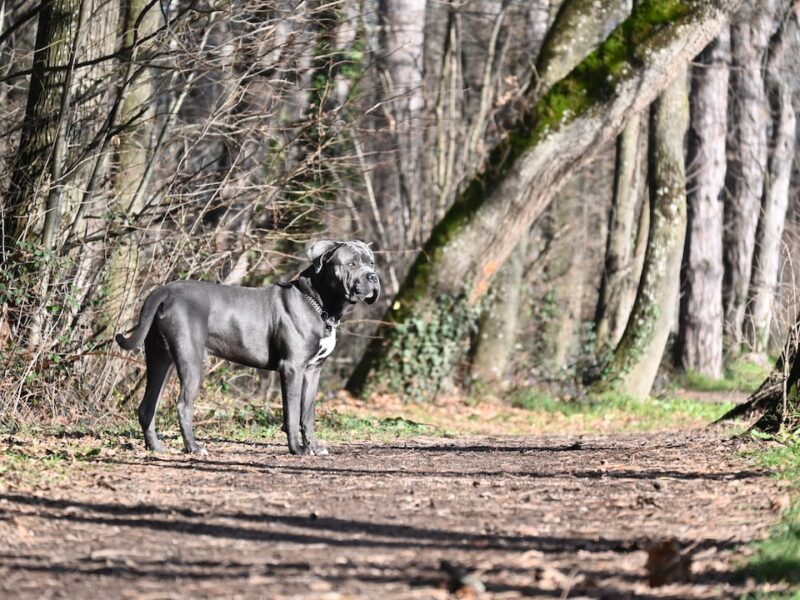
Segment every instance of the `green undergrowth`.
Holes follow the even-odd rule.
[[[688,419],[710,422],[720,417],[734,406],[727,402],[715,403],[701,402],[685,398],[651,398],[640,400],[614,392],[608,392],[567,401],[557,400],[546,394],[533,390],[522,390],[511,395],[511,403],[513,407],[544,413],[559,413],[566,416],[579,416],[588,421],[598,420],[607,421],[617,420],[630,424],[632,429],[643,430],[661,428],[681,424]]]
[[[691,371],[684,374],[679,383],[684,389],[707,392],[738,392],[753,393],[769,375],[769,368],[749,361],[741,360],[733,363],[726,367],[723,379],[716,379]]]
[[[800,437],[794,435],[771,439],[780,443],[763,451],[752,452],[751,456],[760,464],[774,471],[778,477],[790,482],[792,501],[790,507],[784,512],[780,521],[772,528],[768,537],[755,545],[755,552],[742,570],[748,575],[761,582],[786,583],[793,585],[793,591],[778,597],[800,599]]]

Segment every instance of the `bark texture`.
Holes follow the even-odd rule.
[[[520,310],[522,294],[521,282],[525,267],[527,254],[527,239],[523,237],[493,281],[492,288],[479,320],[471,365],[472,378],[481,382],[503,386],[514,349],[519,314]]]
[[[147,182],[148,163],[152,157],[155,108],[154,79],[151,66],[152,44],[141,42],[154,34],[162,22],[159,8],[145,0],[130,0],[126,3],[121,36],[125,47],[123,65],[128,81],[124,82],[119,92],[122,96],[119,117],[122,128],[117,137],[117,147],[112,208],[117,218],[127,225],[131,224],[144,205]],[[132,301],[135,291],[141,245],[134,235],[121,236],[110,252],[107,266],[106,281],[107,293],[103,319],[107,335],[120,329],[119,324],[129,321],[135,308]]]
[[[797,17],[792,13],[772,39],[765,75],[769,105],[771,110],[772,123],[769,150],[768,173],[765,181],[750,284],[750,297],[745,324],[745,341],[754,353],[767,357],[773,311],[773,301],[778,283],[781,258],[781,245],[788,204],[795,147],[796,119],[792,98],[791,76],[785,69],[785,56],[789,48],[796,50]]]
[[[742,342],[743,325],[750,281],[756,233],[767,163],[767,125],[769,113],[762,69],[773,24],[775,0],[748,1],[732,21],[731,32],[731,96],[729,121],[734,127],[728,138],[726,188],[724,215],[724,269],[723,286],[724,328],[732,351],[738,352]]]
[[[53,163],[60,178],[67,155],[65,151],[68,141],[64,139],[71,103],[62,104],[62,99],[71,91],[74,59],[73,50],[79,27],[79,16],[82,0],[55,0],[44,4],[39,15],[35,50],[25,118],[11,179],[11,184],[5,195],[3,209],[3,229],[8,248],[39,232],[43,225],[45,202],[51,186],[63,183],[50,181]],[[60,209],[51,213],[51,218],[60,216]],[[61,164],[55,163],[54,158],[61,158]]]
[[[677,361],[681,368],[697,372],[712,378],[719,378],[723,376],[722,247],[723,207],[721,199],[724,188],[726,168],[725,141],[727,129],[727,107],[729,72],[729,33],[725,28],[718,38],[703,51],[692,70],[692,82],[690,106],[691,116],[687,161],[688,169],[688,222],[684,264],[682,271],[682,294],[680,310]]]
[[[686,227],[686,185],[683,141],[688,127],[689,116],[686,71],[678,75],[651,107],[649,153],[650,229],[644,265],[636,300],[623,336],[615,351],[610,365],[606,368],[602,385],[634,397],[643,398],[648,396],[656,376],[673,323],[680,285],[680,270]]]
[[[352,390],[362,390],[368,379],[396,390],[417,386],[424,366],[414,370],[414,380],[391,370],[402,356],[415,356],[420,331],[441,320],[445,312],[452,317],[454,303],[465,307],[464,314],[469,314],[489,288],[493,276],[560,186],[568,173],[586,162],[593,152],[620,132],[630,115],[647,106],[669,83],[671,74],[681,68],[718,34],[723,22],[739,3],[731,1],[684,3],[644,2],[603,44],[551,90],[516,122],[508,136],[494,149],[480,175],[471,182],[435,230],[409,273],[385,321],[392,323],[379,332],[387,340],[370,346],[348,385]]]
[[[378,198],[394,197],[400,200],[389,205],[399,206],[399,213],[394,216],[403,226],[393,228],[404,237],[392,246],[407,249],[421,243],[427,229],[424,214],[414,209],[420,206],[422,145],[423,137],[423,111],[425,104],[423,93],[423,58],[426,0],[381,0],[378,5],[380,51],[382,55],[380,67],[382,88],[381,97],[389,100],[380,107],[381,128],[387,132],[382,136],[383,151],[387,161],[397,162],[400,168],[386,168],[383,176],[376,177],[376,193]]]
[[[545,237],[549,238],[548,265],[542,276],[548,288],[547,301],[549,316],[541,325],[543,351],[540,360],[544,372],[554,376],[561,375],[574,357],[574,351],[581,321],[582,305],[584,289],[583,249],[576,246],[575,240],[583,239],[586,234],[586,209],[585,202],[588,195],[586,186],[591,176],[588,167],[579,170],[571,175],[549,206],[550,213],[547,224],[542,224]]]
[[[541,89],[547,89],[568,74],[570,70],[584,58],[589,51],[598,45],[619,22],[627,16],[631,8],[631,0],[615,0],[600,2],[593,0],[566,0],[561,4],[553,24],[549,29],[537,61],[537,69],[539,78],[538,85]]]
[[[641,158],[641,119],[639,114],[632,116],[616,143],[615,173],[612,204],[610,209],[605,261],[595,318],[596,349],[599,355],[607,349],[615,347],[621,338],[635,297],[636,284],[640,273],[635,268],[636,215],[643,188],[645,170]]]

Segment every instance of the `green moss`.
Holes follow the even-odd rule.
[[[651,0],[640,3],[631,15],[594,51],[585,59],[565,78],[553,86],[537,104],[535,110],[535,128],[530,139],[535,140],[582,114],[599,100],[604,100],[613,96],[619,83],[631,74],[643,61],[641,48],[648,39],[663,28],[691,14],[697,7],[698,3],[678,0]]]

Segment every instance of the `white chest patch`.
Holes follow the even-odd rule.
[[[332,353],[336,344],[336,330],[334,327],[328,336],[321,338],[320,341],[319,348],[316,354],[308,363],[309,366],[317,364]]]

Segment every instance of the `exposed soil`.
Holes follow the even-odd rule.
[[[0,491],[0,596],[20,598],[193,598],[214,597],[319,598],[446,598],[451,594],[463,598],[576,597],[729,598],[757,588],[755,584],[733,574],[748,547],[741,545],[764,536],[785,505],[785,494],[777,480],[736,453],[735,443],[704,430],[690,432],[601,436],[422,438],[385,443],[333,444],[331,457],[297,458],[289,456],[282,444],[206,441],[211,456],[198,460],[177,453],[155,456],[124,446],[87,453],[75,461],[63,460],[59,478],[33,481],[23,475],[5,476]],[[670,538],[681,555],[652,551],[651,564],[665,569],[667,581],[688,575],[690,580],[652,588],[647,582],[647,548]],[[18,439],[7,439],[0,449],[20,448]],[[51,447],[70,442],[51,439]],[[665,568],[671,557],[678,566]]]

